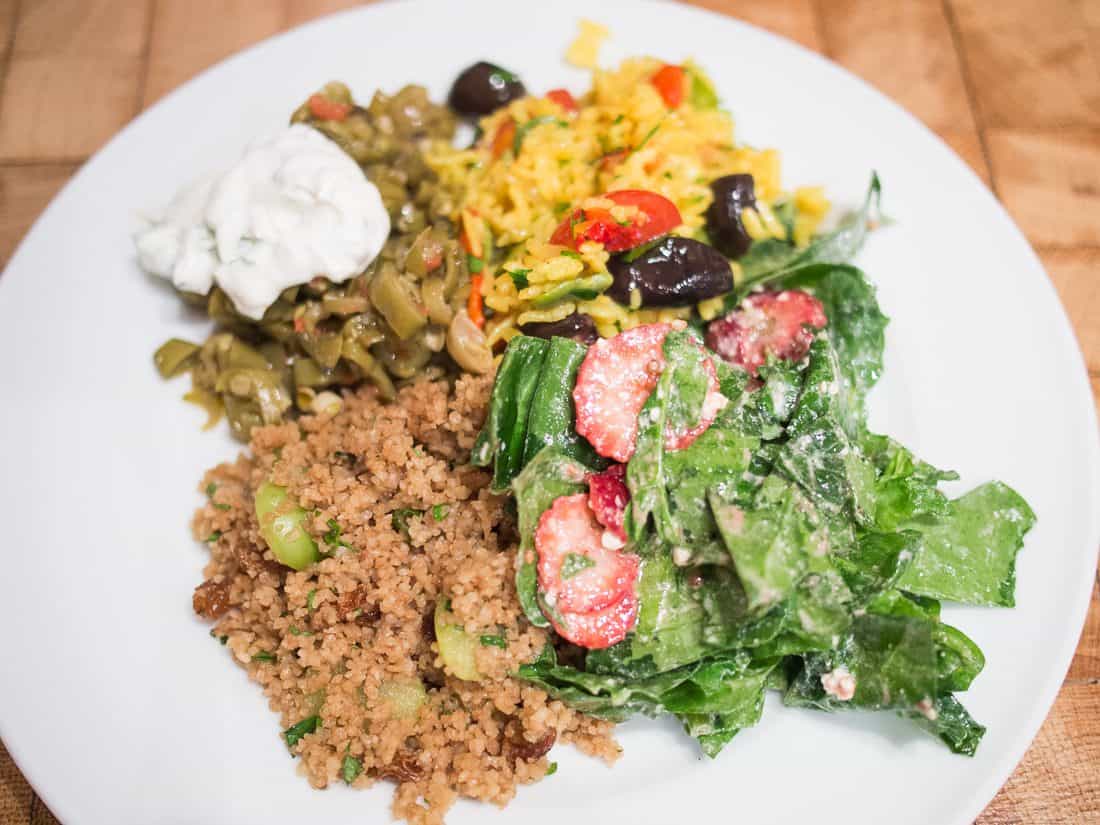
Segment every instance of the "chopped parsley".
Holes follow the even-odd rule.
[[[482,259],[468,253],[467,258],[467,263],[469,271],[472,274],[480,273],[484,267],[484,262]]]
[[[211,499],[214,507],[219,510],[227,510],[231,509],[230,505],[213,501],[213,498],[218,488],[216,483],[211,482],[206,486],[205,491],[207,497]]]
[[[558,769],[558,762],[551,762],[548,766],[545,775],[548,777],[556,773]]]
[[[491,646],[503,649],[507,647],[506,639],[501,635],[495,635],[487,634],[480,636],[480,644],[483,646]]]
[[[251,661],[256,662],[260,662],[273,663],[277,660],[275,654],[265,651],[261,651],[251,656]]]
[[[306,602],[307,610],[312,611],[315,609],[315,603],[316,589],[311,589],[307,595]]]
[[[438,522],[443,520],[449,514],[450,506],[446,504],[437,504],[432,507],[431,511],[433,519]]]
[[[583,259],[582,258],[581,254],[573,250],[565,249],[560,253],[564,256],[579,260]]]
[[[564,580],[572,578],[590,567],[594,567],[596,563],[590,558],[584,555],[576,553],[568,553],[565,558],[561,568],[561,578]]]
[[[342,529],[336,519],[328,519],[326,523],[329,529],[323,536],[324,541],[330,548],[348,547],[352,546],[342,539]]]
[[[408,522],[410,518],[423,515],[423,511],[415,508],[400,508],[393,511],[391,515],[391,525],[393,529],[401,533],[408,539],[409,537],[409,529]]]
[[[207,537],[205,541],[209,543],[215,542],[223,536],[223,532],[219,530],[215,530]]]
[[[506,270],[517,290],[525,289],[529,284],[527,276],[531,271],[530,269],[520,269],[516,270]],[[564,207],[568,209],[568,204]]]
[[[632,152],[638,152],[647,144],[660,128],[660,122],[653,127],[649,131],[638,145],[632,149]]]
[[[321,726],[322,722],[320,716],[315,715],[306,718],[291,727],[284,730],[283,735],[288,747],[292,747],[296,744],[305,736],[316,731]]]
[[[289,629],[290,633],[295,636],[313,636],[314,634],[312,631],[302,630],[296,626],[291,625]]]
[[[341,775],[345,783],[350,785],[362,773],[362,764],[360,760],[349,755],[345,755],[341,767]]]
[[[612,125],[617,125],[625,119],[625,115],[620,114],[612,121]]]

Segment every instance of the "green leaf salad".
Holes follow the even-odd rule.
[[[708,756],[715,756],[742,729],[759,723],[767,690],[777,691],[786,705],[824,711],[891,711],[927,731],[956,753],[973,755],[985,731],[956,698],[982,670],[985,658],[971,639],[940,619],[940,600],[987,606],[1014,605],[1015,558],[1035,517],[1023,498],[1001,482],[990,482],[952,500],[938,486],[958,476],[923,462],[895,440],[867,430],[865,400],[881,373],[886,319],[864,274],[847,262],[860,247],[880,189],[875,179],[862,212],[807,250],[757,244],[742,263],[745,278],[727,301],[728,314],[704,331],[677,323],[639,328],[589,346],[566,339],[512,338],[499,369],[486,424],[475,449],[475,464],[492,467],[494,488],[515,495],[520,539],[515,579],[521,607],[531,624],[556,630],[555,641],[517,674],[573,707],[606,720],[673,714]]]

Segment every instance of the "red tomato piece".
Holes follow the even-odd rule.
[[[584,614],[570,613],[560,613],[550,620],[558,634],[569,641],[582,647],[595,650],[607,648],[623,640],[634,626],[638,618],[639,599],[631,590],[624,594],[621,600],[603,610]]]
[[[546,98],[558,105],[568,112],[573,113],[577,112],[579,108],[575,98],[567,89],[559,88],[547,92]]]
[[[609,210],[598,208],[573,210],[556,229],[550,239],[552,243],[576,249],[584,242],[591,241],[602,243],[608,252],[619,252],[634,248],[666,234],[682,224],[682,217],[673,202],[656,193],[643,190],[620,190],[607,193],[603,196],[618,205],[637,207],[637,215],[625,225],[616,220]]]
[[[315,92],[309,99],[308,104],[311,114],[320,120],[341,121],[345,119],[352,109],[350,104],[332,101]]]
[[[728,404],[728,399],[721,393],[716,370],[711,358],[703,354],[702,366],[709,376],[708,391],[704,399],[699,422],[695,426],[679,432],[668,430],[665,435],[665,448],[671,450],[677,450],[687,448],[691,444],[711,426],[718,414]]]
[[[603,195],[618,205],[637,207],[640,214],[645,216],[644,221],[640,221],[638,225],[642,235],[635,245],[640,245],[666,234],[680,226],[684,221],[675,203],[658,193],[646,190],[616,190]]]
[[[601,339],[591,346],[579,369],[573,395],[576,411],[576,431],[589,441],[599,454],[621,463],[627,462],[634,452],[638,426],[638,414],[656,385],[665,364],[663,342],[672,325],[665,323],[638,326],[608,339]]]
[[[625,482],[626,464],[613,464],[603,472],[592,474],[588,477],[588,504],[594,515],[595,519],[621,541],[625,543],[627,537],[624,528],[625,511],[630,499],[630,492]]]
[[[682,66],[667,64],[662,67],[651,77],[650,81],[660,94],[667,106],[671,109],[676,109],[684,102],[686,81],[685,72]]]
[[[707,346],[728,362],[741,366],[754,376],[769,354],[788,361],[797,361],[806,355],[812,342],[813,330],[823,328],[827,322],[822,303],[816,298],[800,289],[781,291],[767,291],[748,295],[736,310],[710,324],[706,338]]]
[[[638,556],[619,552],[615,542],[605,542],[603,527],[597,522],[588,506],[588,495],[580,494],[559,497],[541,517],[535,533],[535,543],[538,556],[537,574],[541,591],[555,612],[588,613],[602,610],[621,600],[625,593],[633,589],[639,567]]]

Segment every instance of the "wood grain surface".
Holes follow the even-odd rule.
[[[1094,394],[1100,400],[1100,0],[699,0],[698,5],[759,25],[824,54],[858,74],[914,113],[953,147],[1002,200],[1040,254],[1073,322],[1090,372]],[[349,0],[0,0],[0,267],[51,198],[90,155],[139,112],[200,70],[256,41],[325,13],[357,5]],[[1039,735],[1011,778],[978,820],[981,825],[1100,823],[1100,587],[1095,583],[1090,615],[1063,688]],[[25,825],[57,822],[0,745],[0,824]]]

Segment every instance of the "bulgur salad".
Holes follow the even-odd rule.
[[[768,690],[794,708],[894,712],[961,754],[973,755],[985,731],[957,699],[985,666],[979,646],[940,617],[940,602],[1013,606],[1016,556],[1035,517],[1018,493],[996,481],[949,499],[939,484],[958,478],[867,427],[866,398],[882,372],[886,323],[870,280],[851,262],[879,222],[880,182],[872,175],[865,200],[837,221],[820,187],[784,188],[778,153],[734,141],[733,122],[700,65],[636,57],[609,71],[594,68],[602,28],[586,23],[568,58],[593,70],[590,90],[530,92],[517,74],[485,61],[461,71],[442,104],[414,85],[358,104],[344,84],[330,83],[294,110],[288,129],[253,143],[235,164],[186,188],[135,235],[140,262],[216,322],[202,344],[172,339],[154,354],[162,376],[191,375],[189,399],[208,410],[210,427],[224,415],[249,452],[206,473],[192,532],[211,554],[192,606],[282,717],[282,740],[314,787],[396,782],[393,814],[414,823],[438,823],[459,796],[505,805],[519,786],[553,774],[552,747],[565,741],[608,763],[618,756],[613,725],[635,715],[674,716],[709,758],[760,719]]]

